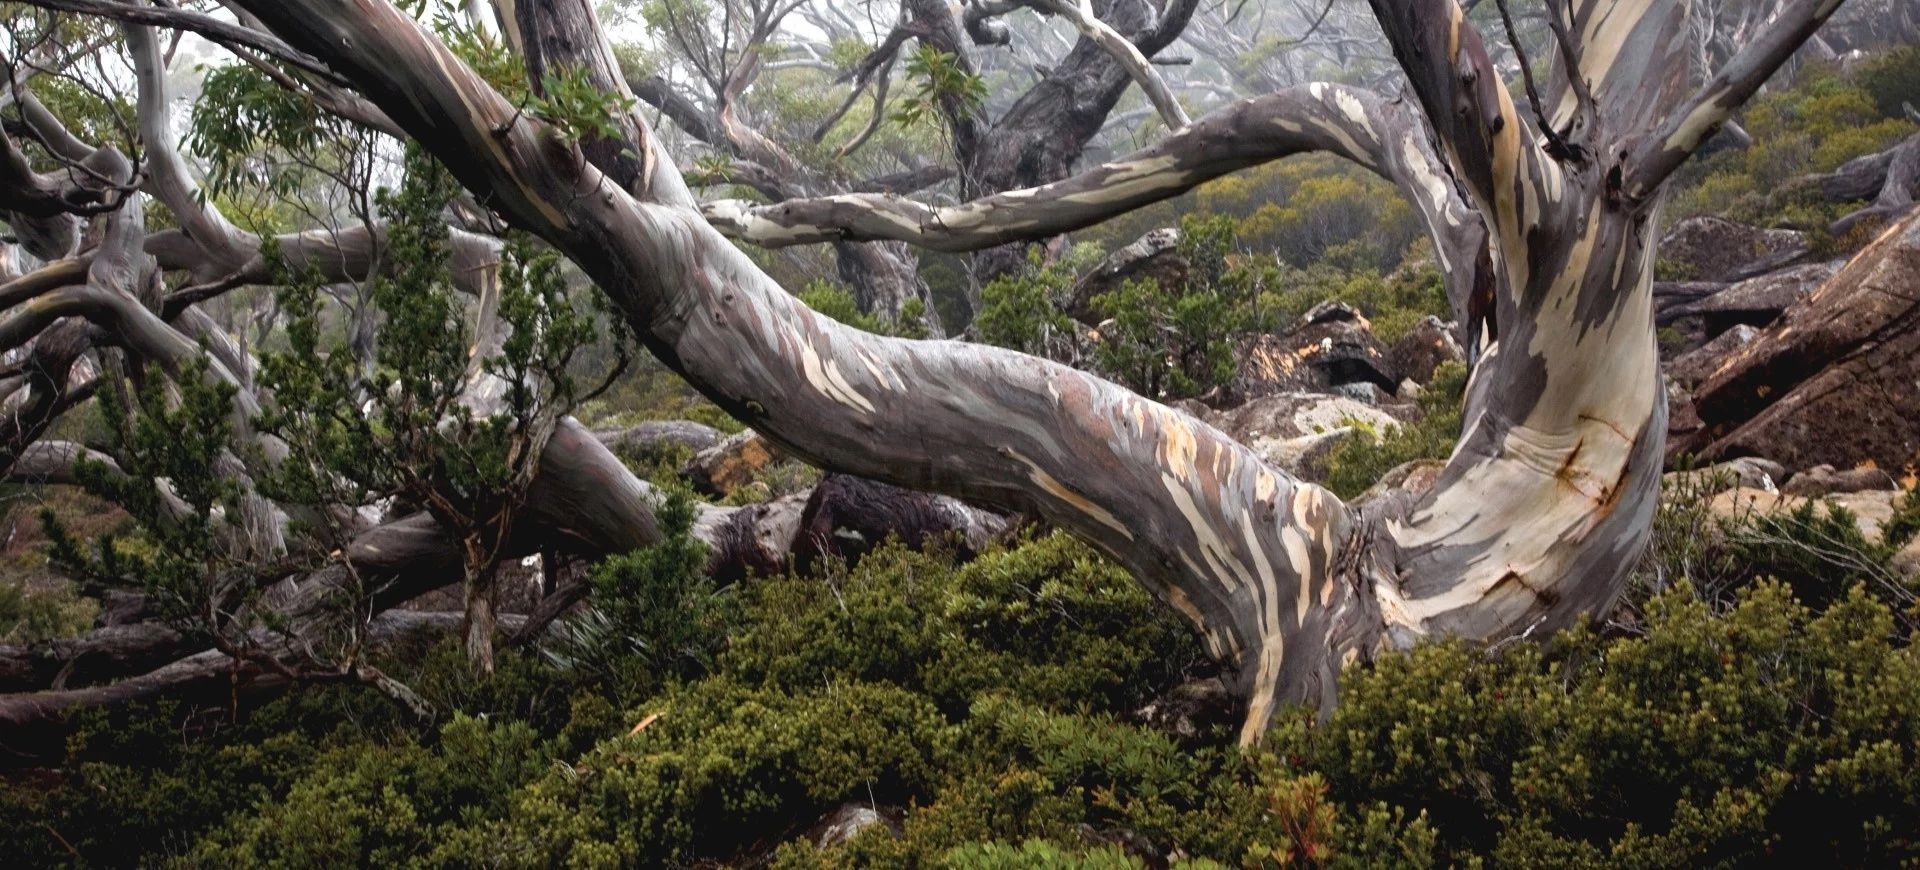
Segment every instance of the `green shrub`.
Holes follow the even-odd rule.
[[[692,678],[708,670],[724,642],[731,613],[722,590],[717,590],[705,571],[710,550],[691,535],[695,501],[685,489],[672,489],[658,507],[657,518],[663,539],[656,545],[601,561],[590,570],[590,605],[552,624],[540,650],[550,664],[573,680],[590,685],[616,699],[636,702],[670,681]]]
[[[1857,74],[1859,85],[1872,101],[1880,115],[1887,118],[1899,118],[1905,113],[1904,105],[1920,99],[1920,46],[1908,46],[1892,48],[1868,61]]]
[[[1856,517],[1844,507],[1809,500],[1789,510],[1743,515],[1721,523],[1734,565],[1744,565],[1787,584],[1800,599],[1820,607],[1840,597],[1858,583],[1897,607],[1913,603],[1913,589],[1889,567],[1896,548],[1881,540],[1869,540],[1860,530]]]
[[[431,746],[404,740],[388,744],[360,742],[321,751],[306,774],[291,783],[284,794],[261,799],[250,813],[239,814],[204,838],[178,863],[182,866],[461,866],[469,859],[448,836],[463,827],[497,815],[514,788],[546,769],[549,752],[528,725],[458,716],[441,729]]]
[[[846,325],[871,333],[911,338],[927,338],[929,333],[925,321],[927,310],[923,300],[910,299],[903,303],[897,317],[890,319],[880,314],[862,311],[851,290],[833,282],[815,279],[795,296],[814,311]]]
[[[1175,853],[1183,866],[1683,865],[1823,861],[1876,867],[1920,860],[1920,663],[1908,627],[1869,582],[1723,539],[1720,550],[1742,579],[1710,598],[1680,575],[1639,600],[1635,632],[1610,637],[1579,629],[1542,645],[1427,642],[1343,674],[1341,704],[1323,719],[1304,709],[1284,712],[1258,752],[1241,752],[1229,728],[1182,737],[1137,723],[1132,712],[1183,679],[1211,675],[1188,628],[1087,546],[1055,532],[1019,542],[957,567],[949,556],[887,545],[853,566],[749,582],[728,603],[727,640],[707,665],[618,694],[599,678],[508,648],[490,679],[465,668],[455,639],[413,640],[380,664],[441,707],[465,711],[437,729],[413,726],[368,693],[338,686],[292,694],[182,740],[186,712],[163,705],[89,714],[60,766],[0,781],[0,840],[21,863],[181,864],[628,865],[767,862],[779,867],[953,866],[1159,866]],[[606,602],[632,630],[671,635],[678,605],[647,594],[692,558],[669,547],[604,570],[624,578]],[[823,812],[846,801],[883,807],[889,822],[825,850],[805,838]],[[1749,578],[1792,568],[1824,595],[1798,600],[1787,583]],[[1845,533],[1818,517],[1777,529],[1784,538]],[[1690,526],[1663,514],[1663,535],[1676,539]]]
[[[1902,495],[1877,541],[1862,534],[1856,517],[1844,507],[1813,499],[1784,510],[1765,511],[1716,503],[1716,494],[1734,485],[1730,474],[1688,474],[1666,482],[1654,519],[1650,546],[1638,565],[1614,617],[1616,624],[1634,628],[1647,599],[1685,580],[1700,598],[1718,609],[1731,607],[1738,593],[1765,578],[1783,582],[1801,601],[1821,609],[1858,586],[1887,605],[1908,628],[1920,625],[1920,608],[1915,607],[1918,578],[1900,577],[1892,566],[1893,557],[1920,526],[1920,497],[1910,491]]]
[[[1320,263],[1303,269],[1284,269],[1265,282],[1258,308],[1265,330],[1288,329],[1305,313],[1322,302],[1335,301],[1353,305],[1369,318],[1374,336],[1387,344],[1399,340],[1428,316],[1451,320],[1450,305],[1445,294],[1444,280],[1436,265],[1429,263],[1405,268],[1388,277],[1368,269],[1350,270]]]
[[[1163,399],[1198,397],[1234,377],[1233,338],[1255,327],[1259,285],[1254,273],[1234,266],[1229,257],[1236,243],[1233,223],[1225,217],[1187,216],[1182,222],[1178,254],[1187,264],[1186,279],[1176,288],[1145,280],[1130,280],[1089,300],[1094,313],[1102,321],[1094,355],[1095,369],[1147,397]]]
[[[850,290],[831,282],[818,280],[809,284],[795,296],[816,312],[849,326],[872,333],[885,334],[888,330],[880,318],[870,313],[862,312]]]
[[[1346,675],[1340,704],[1323,726],[1304,716],[1283,722],[1272,737],[1274,751],[1327,778],[1334,796],[1346,802],[1377,799],[1401,808],[1423,808],[1439,833],[1442,853],[1461,861],[1478,854],[1495,860],[1682,866],[1706,862],[1837,860],[1843,865],[1890,864],[1920,856],[1912,820],[1919,811],[1920,661],[1889,609],[1858,586],[1821,613],[1794,600],[1783,585],[1766,582],[1741,594],[1732,610],[1721,616],[1683,585],[1651,600],[1646,635],[1603,642],[1585,633],[1562,637],[1549,652],[1530,644],[1509,644],[1493,657],[1460,643],[1439,643],[1381,659],[1371,671]]]
[[[1075,277],[1071,262],[1042,263],[1036,250],[1025,270],[996,277],[981,290],[981,306],[972,323],[975,340],[1027,353],[1062,360],[1072,360],[1076,355],[1077,327],[1059,306],[1073,284]]]
[[[752,688],[717,677],[676,690],[645,708],[652,720],[645,729],[604,741],[574,762],[554,764],[543,776],[515,792],[505,817],[454,836],[448,844],[477,863],[627,865],[683,861],[699,854],[729,854],[761,832],[777,831],[787,824],[809,821],[835,802],[872,792],[891,794],[924,792],[937,782],[952,750],[956,731],[924,699],[894,686],[849,682],[821,691],[792,693],[776,688]]]
[[[1048,870],[1109,870],[1113,868],[1143,868],[1147,866],[1138,858],[1128,855],[1117,846],[1105,846],[1082,852],[1071,852],[1044,840],[1030,840],[1016,846],[998,842],[974,844],[958,847],[950,851],[938,862],[939,866],[972,870],[1024,870],[1028,868],[1044,868]]]
[[[1896,553],[1920,535],[1920,485],[1906,489],[1895,507],[1895,513],[1882,528],[1882,544]]]
[[[1420,459],[1444,459],[1450,455],[1461,430],[1467,371],[1463,364],[1448,362],[1439,367],[1419,398],[1420,418],[1377,437],[1364,434],[1342,440],[1327,454],[1325,486],[1343,498],[1354,498],[1370,487],[1389,471],[1404,463]]]
[[[749,585],[740,595],[745,618],[719,663],[723,671],[745,681],[795,687],[821,686],[847,680],[893,683],[926,693],[949,712],[960,713],[982,692],[1006,691],[1042,704],[1114,711],[1131,710],[1205,660],[1191,629],[1154,601],[1127,573],[1063,533],[1052,533],[1013,548],[992,551],[956,569],[947,556],[915,552],[894,544],[870,553],[852,568],[822,577],[772,578]]]
[[[44,586],[29,585],[23,577],[0,578],[0,643],[25,644],[78,635],[90,627],[99,609],[95,600],[78,596],[70,584],[59,582]]]

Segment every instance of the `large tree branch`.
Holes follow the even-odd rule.
[[[941,251],[972,251],[1017,241],[1039,240],[1093,225],[1148,204],[1177,196],[1207,181],[1252,166],[1304,152],[1329,151],[1365,167],[1396,184],[1423,217],[1448,280],[1450,297],[1463,315],[1475,287],[1491,279],[1479,265],[1486,237],[1478,216],[1458,193],[1448,168],[1432,150],[1423,120],[1409,107],[1363,90],[1317,82],[1246,100],[1213,112],[1146,149],[1045,186],[996,194],[952,206],[934,207],[891,195],[847,194],[758,205],[736,200],[711,202],[702,207],[707,219],[728,236],[768,247],[836,241],[895,240]]]
[[[268,260],[263,238],[237,229],[230,241],[230,250],[245,257],[236,261],[212,258],[186,231],[168,230],[147,236],[145,248],[164,271],[184,271],[193,283],[175,290],[164,302],[162,314],[170,319],[186,307],[240,286],[274,284],[279,273],[315,278],[323,284],[370,280],[387,263],[385,257],[387,225],[379,223],[283,234],[273,237],[271,248],[278,258]],[[480,285],[498,264],[503,242],[495,237],[452,228],[449,233],[450,266],[456,286],[470,295],[479,296]]]
[[[525,118],[434,40],[391,6],[331,0],[245,3],[284,38],[338,66],[474,191],[562,248],[615,297],[650,347],[714,400],[801,458],[868,477],[1041,514],[1095,541],[1196,622],[1215,653],[1238,669],[1254,705],[1254,735],[1280,699],[1327,700],[1342,651],[1368,646],[1367,600],[1342,575],[1342,555],[1355,537],[1345,509],[1331,494],[1288,478],[1218,431],[1110,383],[1042,360],[984,346],[891,339],[854,331],[805,309],[684,204],[635,201],[538,124]],[[659,144],[643,130],[635,153],[659,155]]]
[[[309,55],[296,51],[274,36],[191,10],[141,5],[113,0],[22,0],[25,4],[52,10],[90,15],[131,24],[159,26],[198,33],[217,43],[244,46],[336,83],[341,81],[332,71]]]
[[[220,263],[243,263],[253,252],[246,247],[243,233],[226,219],[197,183],[176,147],[170,124],[170,96],[167,88],[165,63],[151,27],[129,23],[123,27],[134,68],[138,91],[137,118],[147,166],[147,190],[174,215],[184,233],[209,257]]]
[[[1031,5],[1037,9],[1059,15],[1069,20],[1082,35],[1105,50],[1113,59],[1143,91],[1169,129],[1176,131],[1190,124],[1190,118],[1171,89],[1140,48],[1096,15],[1090,0],[1031,0]]]
[[[1757,37],[1745,45],[1691,97],[1667,113],[1654,130],[1636,143],[1625,164],[1626,172],[1619,189],[1630,202],[1646,202],[1659,185],[1706,141],[1839,8],[1843,0],[1792,0]]]
[[[1894,147],[1868,159],[1873,160],[1881,167],[1879,189],[1869,205],[1840,217],[1829,227],[1829,231],[1838,236],[1844,235],[1862,222],[1875,219],[1888,222],[1893,222],[1914,206],[1916,189],[1920,184],[1920,134],[1915,134]]]
[[[1369,0],[1441,143],[1498,235],[1510,239],[1518,235],[1522,219],[1522,190],[1535,183],[1544,155],[1531,141],[1480,35],[1454,0]]]
[[[0,217],[7,222],[25,249],[39,258],[51,260],[69,256],[79,242],[80,218],[117,209],[136,181],[132,165],[114,148],[65,150],[63,140],[55,136],[42,137],[49,152],[62,166],[46,173],[35,172],[25,154],[5,131],[0,129]],[[28,110],[39,105],[27,94],[18,91],[22,98],[18,102],[31,134],[40,135],[41,126],[31,122],[39,117]]]
[[[654,108],[683,131],[697,140],[710,145],[719,145],[723,139],[706,112],[662,77],[656,74],[643,77],[626,77],[627,84],[636,97]]]
[[[55,721],[67,711],[123,704],[177,693],[196,684],[210,684],[227,690],[223,696],[244,685],[258,688],[294,678],[308,680],[346,680],[374,684],[383,691],[395,691],[381,673],[350,656],[329,667],[315,665],[309,641],[277,637],[263,632],[253,642],[259,647],[241,658],[218,650],[200,651],[132,678],[94,686],[0,695],[0,723],[14,729],[25,729]],[[163,645],[179,646],[178,636],[168,640],[160,630],[131,627],[119,630],[108,629],[83,642],[49,652],[114,656],[118,665],[146,661]],[[393,610],[374,616],[352,642],[364,649],[378,649],[424,629],[448,633],[459,626],[459,614]],[[0,647],[0,663],[6,663],[8,651]]]

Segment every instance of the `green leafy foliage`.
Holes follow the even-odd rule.
[[[1920,485],[1907,489],[1895,507],[1895,513],[1882,528],[1883,544],[1887,548],[1896,552],[1920,536]]]
[[[1449,362],[1439,367],[1417,401],[1421,412],[1417,420],[1376,436],[1366,433],[1345,439],[1334,446],[1325,461],[1327,471],[1323,484],[1342,498],[1353,498],[1364,492],[1389,471],[1405,463],[1423,459],[1439,460],[1449,457],[1460,434],[1467,373],[1465,365]]]
[[[954,570],[948,557],[889,547],[825,578],[794,577],[759,582],[742,592],[749,612],[782,614],[779,620],[752,621],[735,634],[723,661],[727,671],[752,680],[787,686],[829,685],[843,680],[884,681],[926,692],[948,709],[958,709],[980,692],[1005,691],[1051,703],[1070,704],[1096,699],[1103,709],[1126,709],[1203,659],[1187,629],[1156,608],[1123,571],[1095,556],[1082,544],[1056,533],[1020,547],[987,555]]]
[[[887,330],[879,317],[873,314],[861,311],[852,293],[844,287],[828,281],[814,281],[796,295],[802,302],[815,311],[839,322],[867,332],[884,334]]]
[[[916,84],[916,90],[894,106],[892,121],[907,127],[939,123],[943,112],[963,116],[975,114],[984,106],[987,90],[983,79],[968,72],[956,56],[923,42],[907,57],[906,70],[908,78]]]
[[[163,617],[182,629],[208,636],[231,637],[251,626],[233,623],[229,616],[258,591],[248,553],[234,542],[223,518],[241,515],[243,490],[227,462],[232,441],[235,388],[215,375],[204,358],[183,367],[178,383],[155,377],[143,380],[125,401],[107,400],[98,406],[116,443],[110,461],[83,457],[75,466],[75,479],[91,494],[121,506],[132,517],[140,533],[138,541],[123,541],[107,534],[85,543],[70,536],[62,519],[49,508],[40,513],[52,564],[83,582],[143,590]]]
[[[202,91],[191,112],[184,146],[207,163],[207,192],[216,197],[240,187],[257,187],[270,196],[292,196],[317,180],[317,173],[290,170],[286,164],[303,158],[338,169],[343,155],[320,153],[354,133],[351,124],[319,109],[311,100],[284,87],[254,67],[242,63],[209,68],[202,80]],[[270,166],[280,171],[262,171]]]
[[[639,653],[663,678],[622,697],[597,674],[506,650],[493,680],[474,680],[452,643],[398,650],[390,670],[459,715],[442,727],[411,726],[358,694],[335,689],[293,695],[185,742],[166,707],[87,715],[62,768],[0,785],[0,838],[31,864],[69,859],[68,846],[91,862],[266,863],[592,865],[770,861],[774,866],[1153,866],[1176,849],[1190,866],[1415,866],[1540,862],[1664,866],[1811,859],[1884,866],[1920,856],[1910,821],[1920,809],[1920,663],[1895,612],[1859,582],[1821,605],[1800,602],[1781,582],[1751,581],[1716,604],[1680,580],[1643,601],[1639,630],[1612,638],[1574,631],[1548,645],[1508,644],[1493,654],[1457,642],[1428,643],[1343,675],[1341,704],[1322,722],[1307,710],[1283,714],[1261,751],[1241,753],[1227,725],[1181,737],[1137,723],[1130,712],[1187,678],[1208,673],[1192,635],[1121,571],[1065,536],[1051,533],[956,566],[945,556],[892,546],[822,575],[773,577],[741,588],[709,622],[726,641],[708,664],[671,673],[654,646]],[[601,569],[595,591],[631,631],[670,638],[689,606],[691,551],[675,544]],[[822,850],[805,833],[825,810],[847,801],[883,806],[894,821]]]
[[[814,311],[844,324],[870,333],[920,339],[928,337],[929,333],[925,320],[927,310],[924,302],[918,298],[906,300],[896,317],[890,318],[875,312],[863,312],[852,292],[843,286],[826,280],[814,280],[795,296]]]
[[[1860,87],[1872,101],[1879,114],[1888,118],[1899,117],[1906,112],[1906,106],[1920,98],[1920,47],[1910,45],[1891,48],[1880,53],[1867,61],[1857,75]]]
[[[81,141],[103,145],[111,143],[130,153],[138,153],[131,141],[137,111],[129,94],[119,93],[111,88],[99,88],[84,80],[66,75],[43,75],[32,81],[32,94]],[[70,15],[57,19],[61,30],[98,28],[103,22]],[[50,157],[35,137],[22,137],[15,143],[35,158]],[[58,166],[50,159],[45,159],[36,167],[44,171]],[[35,38],[17,28],[15,32],[27,45]],[[150,211],[149,220],[156,215]]]
[[[311,763],[327,775],[296,778],[287,785],[284,795],[262,802],[257,813],[236,819],[202,839],[178,862],[182,866],[331,866],[376,864],[383,866],[457,866],[467,862],[456,834],[466,825],[500,812],[502,799],[515,785],[541,773],[546,746],[525,722],[496,722],[459,714],[425,741],[403,739],[384,746],[356,743],[317,749]]]
[[[635,105],[635,98],[619,97],[595,85],[586,69],[579,67],[565,67],[543,75],[539,94],[529,96],[525,109],[529,114],[551,125],[563,142],[575,143],[586,137],[617,139],[621,135],[617,118]]]
[[[1311,307],[1328,300],[1350,303],[1373,317],[1373,332],[1385,342],[1397,340],[1428,316],[1450,317],[1443,280],[1434,265],[1405,266],[1386,278],[1368,268],[1350,268],[1324,263],[1300,270],[1246,250],[1237,222],[1225,216],[1192,214],[1181,219],[1181,243],[1173,253],[1186,267],[1178,283],[1134,278],[1084,301],[1092,331],[1078,327],[1066,312],[1082,274],[1102,259],[1097,248],[1082,245],[1069,255],[1047,263],[1036,252],[1027,269],[998,277],[982,289],[982,305],[972,324],[974,339],[1085,367],[1151,397],[1163,399],[1197,398],[1230,381],[1235,373],[1235,344],[1256,333],[1290,330]]]
[[[1189,264],[1186,280],[1178,287],[1164,287],[1154,282],[1131,280],[1091,299],[1091,306],[1103,322],[1093,356],[1096,368],[1145,396],[1170,399],[1198,396],[1231,379],[1235,373],[1232,338],[1249,327],[1257,297],[1245,273],[1229,269],[1228,256],[1234,242],[1232,223],[1225,217],[1183,219],[1179,255]]]
[[[1732,607],[1736,594],[1764,579],[1782,583],[1798,600],[1823,608],[1858,588],[1887,606],[1906,630],[1920,626],[1920,577],[1904,577],[1894,566],[1894,557],[1920,527],[1920,496],[1909,490],[1897,498],[1893,513],[1875,538],[1864,533],[1857,517],[1844,507],[1819,500],[1795,500],[1781,509],[1757,510],[1751,503],[1715,497],[1735,484],[1730,475],[1696,472],[1668,481],[1655,518],[1652,543],[1637,570],[1615,621],[1630,625],[1640,619],[1645,600],[1685,580],[1699,598],[1718,608]]]
[[[1072,261],[1043,262],[1036,251],[1030,258],[1028,270],[1000,276],[989,282],[981,291],[981,306],[973,321],[974,338],[979,341],[1031,354],[1058,359],[1072,359],[1076,354],[1077,330],[1072,320],[1060,307],[1060,302],[1070,291],[1075,279]]]
[[[1894,574],[1889,565],[1897,549],[1886,540],[1871,540],[1862,533],[1854,514],[1845,508],[1807,500],[1789,510],[1740,516],[1722,525],[1732,564],[1761,566],[1766,575],[1783,582],[1800,600],[1823,606],[1863,583],[1870,592],[1886,596],[1893,605],[1911,605],[1914,599],[1912,587]]]
[[[316,280],[301,274],[283,274],[279,301],[288,318],[286,351],[262,354],[261,380],[276,399],[257,424],[293,449],[293,461],[279,462],[261,486],[279,499],[301,503],[362,503],[397,496],[430,512],[466,544],[469,576],[485,572],[508,531],[548,431],[583,396],[570,370],[574,355],[601,336],[596,304],[569,294],[556,254],[511,241],[502,253],[493,318],[477,317],[453,286],[447,226],[440,214],[454,188],[443,169],[415,155],[400,190],[378,196],[387,227],[386,270],[371,282],[357,315],[382,319],[373,347],[332,340],[324,325],[332,309]],[[485,378],[497,384],[498,401],[487,408],[465,404],[471,380]],[[475,366],[469,354],[478,330],[496,330],[501,334]]]
[[[709,553],[706,546],[691,536],[695,501],[685,489],[672,489],[657,513],[664,538],[657,545],[602,561],[590,572],[590,606],[555,623],[540,648],[547,661],[575,682],[599,684],[610,698],[638,701],[668,682],[697,676],[709,670],[725,639],[728,618],[733,615],[723,591],[715,589],[705,570]]]

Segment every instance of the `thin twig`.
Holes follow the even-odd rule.
[[[1552,127],[1543,107],[1528,60],[1507,5],[1507,0],[1495,0],[1505,30],[1519,64],[1528,98],[1538,127],[1548,142],[1544,151],[1558,159],[1583,159],[1583,151],[1577,146],[1571,145]],[[1578,73],[1577,68],[1569,70],[1569,79],[1577,78]]]

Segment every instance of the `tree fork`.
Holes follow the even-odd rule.
[[[1438,485],[1424,495],[1398,493],[1354,511],[1320,488],[1288,478],[1212,427],[1082,372],[1000,349],[865,335],[819,316],[793,300],[705,222],[660,145],[637,116],[624,144],[651,172],[651,185],[621,186],[588,156],[512,106],[412,20],[382,0],[238,0],[281,38],[341,73],[487,203],[566,252],[613,297],[651,350],[717,403],[791,452],[824,467],[1043,516],[1095,544],[1196,625],[1250,704],[1242,739],[1256,740],[1280,702],[1330,703],[1342,664],[1437,633],[1491,641],[1546,632],[1595,614],[1614,599],[1649,528],[1665,426],[1653,341],[1650,231],[1666,171],[1699,145],[1692,120],[1731,111],[1723,94],[1745,95],[1783,54],[1780,39],[1738,64],[1732,86],[1686,99],[1680,4],[1576,0],[1564,25],[1575,68],[1560,74],[1543,105],[1577,109],[1573,75],[1594,98],[1589,125],[1551,124],[1578,147],[1549,153],[1527,132],[1480,39],[1453,0],[1375,0],[1372,4],[1450,165],[1493,236],[1483,355],[1468,390],[1466,430]],[[1790,8],[1793,38],[1802,38],[1839,4],[1826,0]],[[557,0],[588,22],[592,13],[580,0]]]

